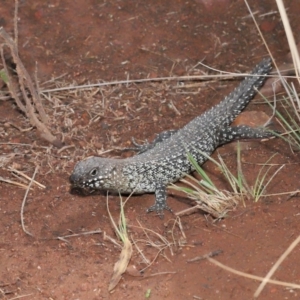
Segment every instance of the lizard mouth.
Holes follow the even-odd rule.
[[[71,185],[70,192],[72,194],[77,194],[86,196],[91,194],[95,192],[96,190],[82,186],[76,185]]]
[[[95,190],[89,186],[88,186],[77,177],[79,176],[74,176],[74,174],[72,174],[69,178],[69,180],[71,184],[71,194],[75,194],[88,195],[94,192]]]

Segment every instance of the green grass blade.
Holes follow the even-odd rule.
[[[3,69],[1,70],[0,71],[0,78],[5,82],[3,83],[8,84],[9,80],[9,79],[4,69]]]

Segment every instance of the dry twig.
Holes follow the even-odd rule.
[[[25,189],[28,189],[28,186],[25,185],[15,181],[13,181],[9,179],[4,178],[0,176],[0,181],[8,183],[14,185],[18,186]]]
[[[60,239],[63,238],[63,239],[72,237],[76,237],[86,235],[98,234],[102,233],[102,230],[95,230],[93,231],[84,232],[72,234],[67,235],[63,236],[56,237],[58,238],[56,239]]]
[[[270,279],[280,265],[292,251],[299,243],[300,241],[300,235],[299,235],[296,240],[293,241],[293,242],[286,250],[277,261],[270,270],[254,294],[254,298],[257,298],[260,294],[264,288],[266,284],[270,281]]]
[[[239,271],[227,266],[212,258],[208,257],[207,256],[207,260],[221,268],[236,275],[248,278],[259,281],[261,281],[261,282],[265,280],[265,278],[250,274]],[[297,284],[286,282],[276,280],[268,279],[267,282],[270,283],[278,285],[292,288],[297,289],[295,288],[300,289],[300,285],[298,284]]]
[[[204,255],[195,257],[195,258],[187,260],[188,263],[199,261],[209,258],[214,257],[224,252],[221,250],[216,250],[211,252],[210,252]]]
[[[35,184],[41,188],[45,189],[46,187],[47,186],[43,185],[40,183],[34,180],[33,180],[28,176],[22,172],[12,167],[7,168],[12,172],[20,175],[26,179],[30,181],[32,180],[34,184]]]
[[[11,94],[20,110],[27,116],[32,126],[36,127],[42,138],[46,140],[52,144],[57,147],[62,147],[62,143],[57,137],[53,136],[47,126],[48,122],[48,118],[43,108],[39,94],[36,89],[30,76],[24,66],[18,54],[17,46],[14,40],[8,34],[2,26],[0,29],[0,37],[5,41],[1,45],[0,51],[3,64],[6,74],[8,78],[8,87]],[[4,49],[6,45],[10,50],[13,60],[16,65],[16,71],[18,79],[19,87],[21,91],[22,96],[24,100],[22,101],[12,75],[7,65],[6,60],[4,56]]]
[[[22,202],[21,211],[21,223],[23,231],[27,234],[31,236],[33,236],[33,234],[32,234],[28,231],[27,230],[25,227],[24,220],[24,209],[28,193],[30,189],[33,182],[34,182],[34,178],[37,172],[38,168],[39,167],[36,167],[33,175],[26,191]]]

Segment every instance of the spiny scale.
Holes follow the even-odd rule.
[[[117,159],[97,157],[91,157],[77,163],[71,176],[70,181],[73,187],[88,190],[106,190],[124,193],[155,193],[156,199],[155,204],[147,210],[156,212],[162,216],[164,209],[170,210],[166,202],[166,188],[170,183],[175,182],[194,169],[193,168],[186,154],[190,153],[201,166],[207,159],[202,153],[210,155],[218,146],[239,138],[263,138],[272,137],[271,133],[259,128],[253,128],[246,126],[229,127],[229,126],[237,116],[246,106],[253,97],[257,89],[262,86],[266,75],[271,71],[271,59],[263,59],[254,69],[251,74],[231,93],[220,103],[194,119],[181,129],[161,132],[152,143],[138,146],[139,155],[124,159]]]

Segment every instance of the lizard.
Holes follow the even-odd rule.
[[[125,158],[108,158],[93,156],[77,162],[69,179],[73,188],[79,188],[85,191],[93,191],[98,190],[116,192],[123,194],[136,193],[134,194],[155,193],[155,203],[146,212],[156,211],[158,215],[163,216],[163,210],[173,211],[166,203],[167,194],[166,190],[168,185],[177,181],[195,170],[188,156],[191,155],[198,164],[202,165],[218,146],[239,139],[270,138],[273,134],[263,128],[254,128],[244,125],[230,126],[236,117],[240,114],[263,84],[266,76],[272,69],[270,58],[264,58],[242,82],[226,97],[218,104],[192,120],[181,129],[165,131],[157,135],[153,142],[140,145],[134,142],[138,153],[131,157]]]

